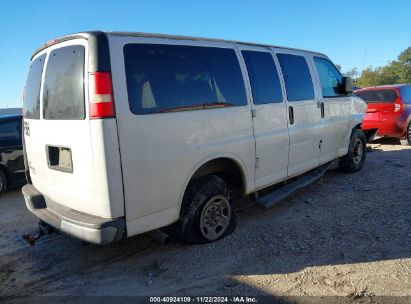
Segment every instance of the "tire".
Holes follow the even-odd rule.
[[[7,177],[5,173],[1,168],[0,171],[0,194],[4,192],[7,188]]]
[[[236,218],[228,194],[226,183],[220,178],[214,175],[203,178],[195,183],[189,185],[183,199],[182,208],[179,221],[176,224],[176,232],[183,241],[190,243],[208,243],[216,241],[224,237],[233,232],[236,226]]]
[[[364,163],[366,158],[366,153],[367,143],[365,135],[361,129],[354,129],[352,133],[350,138],[350,142],[348,152],[339,162],[339,169],[344,172],[349,173],[353,173],[358,171],[362,169]]]
[[[400,141],[403,146],[410,146],[411,144],[411,122],[410,122],[407,127],[406,137],[405,139],[401,139]]]

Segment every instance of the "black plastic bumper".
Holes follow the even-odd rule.
[[[96,244],[105,244],[120,240],[124,236],[125,226],[124,217],[113,219],[107,219],[84,213],[65,207],[47,199],[31,184],[27,184],[21,189],[28,209],[39,218],[43,221],[61,231],[84,241]]]

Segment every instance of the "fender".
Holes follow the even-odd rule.
[[[344,145],[340,148],[338,152],[338,156],[344,156],[348,151],[349,143],[352,132],[355,129],[362,129],[362,122],[365,117],[365,114],[367,109],[367,105],[361,98],[352,96],[352,99],[350,109],[350,116],[349,125],[350,127],[348,128],[343,140],[344,141]]]
[[[178,208],[180,211],[184,194],[190,181],[199,168],[208,162],[218,159],[224,158],[233,161],[237,165],[241,172],[244,188],[244,194],[248,194],[255,190],[255,183],[254,178],[249,179],[250,175],[244,163],[238,156],[232,153],[213,153],[204,158],[194,166],[190,171],[190,173],[186,179],[180,192]]]

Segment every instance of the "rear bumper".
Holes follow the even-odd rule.
[[[21,189],[28,209],[39,218],[50,225],[59,230],[70,235],[85,241],[96,244],[107,244],[119,240],[123,237],[125,229],[124,217],[113,219],[107,219],[80,212],[60,205],[47,199],[31,184],[27,184]]]
[[[404,132],[404,127],[396,122],[389,121],[385,122],[369,122],[365,120],[364,119],[362,126],[363,130],[367,130],[376,129],[378,130],[377,135],[381,136],[385,136],[401,138],[403,136]]]

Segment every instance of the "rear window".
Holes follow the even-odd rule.
[[[284,80],[287,93],[287,97],[289,101],[311,100],[314,99],[314,91],[311,76],[308,65],[306,59],[302,56],[295,55],[289,54],[283,54],[279,53],[277,56],[279,60]]]
[[[84,99],[84,69],[85,47],[78,45],[73,46],[68,46],[53,50],[49,55],[45,73],[45,78],[43,86],[43,115],[45,119],[56,120],[77,120],[85,118]]]
[[[272,55],[268,52],[248,51],[241,51],[244,58],[250,80],[254,104],[282,103],[283,99],[279,77]]]
[[[403,103],[410,104],[411,104],[411,85],[407,85],[399,88],[401,97]]]
[[[25,118],[34,119],[40,119],[40,94],[41,78],[45,59],[46,55],[45,54],[38,57],[31,63],[26,82],[24,95],[24,99],[23,114]]]
[[[196,110],[246,105],[247,101],[240,67],[235,53],[233,49],[203,47],[149,44],[129,44],[124,47],[124,55],[129,103],[131,111],[136,114],[146,114],[168,112]]]
[[[389,89],[385,89],[381,90],[371,90],[359,91],[354,94],[360,97],[367,103],[391,102],[394,102],[398,96],[395,90]]]

